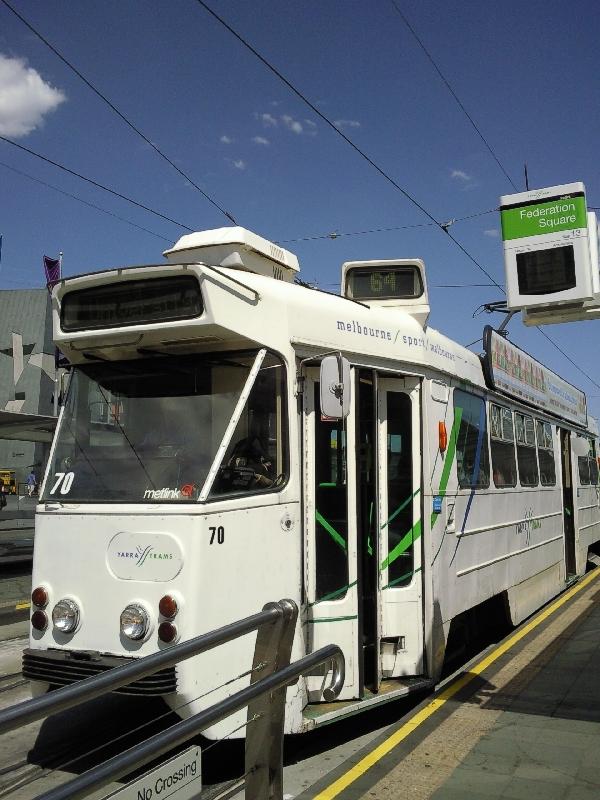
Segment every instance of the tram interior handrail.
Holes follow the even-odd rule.
[[[257,634],[250,685],[189,718],[181,721],[69,781],[38,796],[35,800],[77,800],[170,751],[204,730],[247,706],[248,720],[254,723],[247,729],[245,768],[245,796],[254,800],[283,800],[283,742],[286,688],[296,682],[300,677],[325,664],[331,664],[332,678],[323,693],[326,700],[335,700],[344,684],[345,664],[343,653],[337,645],[328,645],[289,664],[298,613],[298,606],[291,599],[266,604],[261,612],[122,666],[58,689],[50,694],[24,702],[0,712],[0,734],[54,713],[62,711],[126,685],[141,677],[194,656],[256,630]]]

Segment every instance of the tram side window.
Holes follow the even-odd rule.
[[[518,466],[520,485],[527,487],[537,486],[539,481],[538,476],[538,466],[536,454],[536,443],[534,421],[531,416],[515,412],[515,422]]]
[[[556,476],[554,456],[554,447],[552,433],[552,428],[550,423],[536,420],[537,445],[540,475],[540,482],[542,486],[554,486],[556,483]]]
[[[514,437],[513,415],[511,409],[494,404],[490,404],[491,454],[493,478],[496,488],[515,487],[517,482],[517,474]]]
[[[315,384],[314,404],[315,412],[315,543],[316,583],[315,600],[332,599],[342,599],[347,594],[348,569],[347,461],[346,437],[343,420],[323,420],[319,412],[320,404],[319,384]]]
[[[580,483],[580,485],[598,485],[598,463],[596,457],[595,441],[589,439],[589,451],[587,456],[578,456],[578,468]]]
[[[454,401],[455,419],[460,413],[460,423],[457,440],[456,454],[458,482],[460,488],[489,488],[489,460],[487,426],[485,404],[483,398],[455,388],[454,393]]]

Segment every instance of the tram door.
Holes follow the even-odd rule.
[[[424,670],[423,648],[424,632],[422,577],[421,464],[420,381],[409,377],[402,379],[380,379],[378,385],[379,421],[379,576],[381,591],[381,631],[380,652],[381,670],[384,678],[422,675]]]
[[[331,643],[336,644],[342,649],[345,659],[345,682],[338,699],[346,700],[360,697],[358,610],[358,563],[356,510],[357,461],[355,457],[356,425],[356,392],[352,392],[351,413],[343,420],[334,420],[322,416],[320,410],[319,370],[308,370],[304,388],[303,457],[305,553],[304,558],[305,591],[308,609],[306,634],[309,653]],[[310,702],[322,701],[322,690],[329,684],[324,674],[306,677]]]
[[[308,607],[307,632],[309,652],[332,642],[342,647],[346,660],[346,679],[340,699],[358,698],[379,690],[382,677],[419,674],[422,645],[422,620],[420,582],[420,543],[414,521],[419,518],[420,445],[418,399],[418,383],[412,379],[387,379],[368,369],[354,370],[351,412],[345,420],[324,419],[320,413],[318,373],[308,373],[304,396],[304,490],[306,514],[305,570]],[[309,700],[318,701],[325,683],[325,675],[308,678]]]
[[[574,500],[570,432],[564,429],[560,429],[560,441],[562,473],[563,513],[564,523],[566,579],[576,574],[575,533],[575,515]]]

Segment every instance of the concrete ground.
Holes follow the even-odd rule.
[[[489,800],[496,797],[518,800],[597,800],[600,796],[600,570],[589,576],[591,582],[548,618],[482,671],[471,664],[460,679],[464,685],[460,691],[425,704],[398,725],[391,726],[377,741],[298,798],[323,800],[359,798],[429,800]],[[395,736],[398,744],[390,748]]]

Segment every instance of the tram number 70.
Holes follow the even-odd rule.
[[[223,526],[210,526],[209,529],[211,535],[209,544],[212,545],[215,543],[215,539],[218,544],[224,544],[225,532]]]

